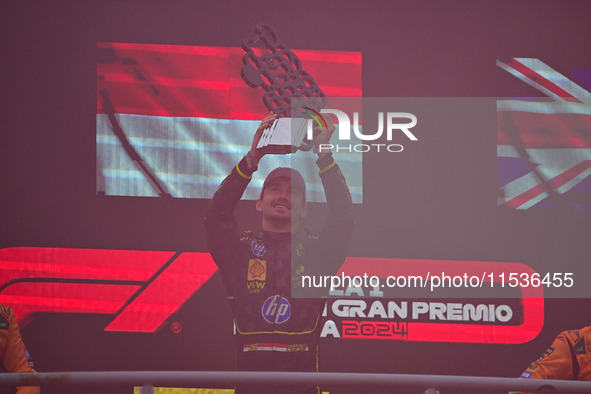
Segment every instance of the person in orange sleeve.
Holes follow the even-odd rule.
[[[19,328],[13,311],[10,307],[0,304],[0,348],[1,366],[2,372],[34,373],[33,364],[22,340]],[[16,387],[16,393],[21,394],[39,394],[41,389],[37,386],[28,386],[26,387]],[[0,387],[0,390],[7,389],[4,387]]]
[[[556,337],[549,348],[523,372],[520,378],[527,379],[581,380],[582,381],[591,381],[591,325],[581,329],[563,331]]]

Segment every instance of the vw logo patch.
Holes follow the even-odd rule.
[[[258,257],[262,257],[266,252],[266,248],[263,243],[259,243],[256,241],[252,241],[251,244],[251,249],[254,255]]]
[[[288,300],[284,298],[279,295],[269,296],[262,306],[262,316],[268,323],[273,324],[281,324],[285,322],[290,318],[291,312],[291,306]]]

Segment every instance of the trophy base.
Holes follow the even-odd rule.
[[[297,147],[290,145],[268,145],[266,146],[257,150],[259,150],[265,154],[288,154],[295,153],[298,149]]]
[[[268,128],[264,130],[256,148],[267,154],[288,154],[296,152],[299,149],[306,148],[308,145],[302,145],[304,139],[306,135],[306,131],[307,119],[303,118],[289,118],[283,117],[278,119]]]

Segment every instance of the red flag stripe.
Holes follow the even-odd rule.
[[[526,77],[531,80],[552,92],[558,96],[564,98],[566,98],[573,101],[582,102],[577,98],[551,81],[547,79],[533,70],[527,67],[518,61],[514,57],[507,62],[507,65],[511,67]]]
[[[252,89],[240,79],[244,50],[234,47],[219,48],[147,45],[139,44],[117,44],[99,43],[99,48],[113,50],[112,55],[102,54],[103,61],[97,65],[97,113],[104,113],[102,92],[106,92],[117,113],[147,115],[197,117],[235,119],[231,114],[257,114],[247,119],[257,120],[267,112],[262,105],[263,88]],[[305,70],[312,75],[327,96],[340,97],[361,96],[361,54],[356,52],[320,51],[294,51],[300,56]]]
[[[579,114],[548,114],[519,111],[502,111],[497,114],[498,133],[497,142],[498,145],[512,145],[513,141],[508,131],[504,129],[505,125],[505,117],[508,112],[515,125],[515,131],[518,135],[520,140],[526,148],[533,149],[556,148],[591,148],[591,133],[580,132],[577,130],[591,130],[591,115]]]
[[[567,183],[591,167],[591,160],[584,160],[568,170],[548,181],[551,187],[555,189]],[[515,210],[522,205],[537,197],[541,194],[548,191],[543,184],[539,184],[534,187],[508,201],[504,205]]]

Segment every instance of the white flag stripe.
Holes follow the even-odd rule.
[[[524,75],[520,72],[516,70],[512,67],[498,60],[497,61],[497,65],[511,74],[522,81],[545,94],[549,97],[553,98],[557,100],[563,100],[565,99],[555,93],[534,81]]]
[[[574,114],[591,115],[591,105],[584,103],[576,103],[564,101],[537,101],[536,99],[530,100],[524,100],[509,99],[505,100],[497,100],[497,111],[517,111],[537,113],[548,114]]]
[[[565,148],[561,149],[526,149],[531,160],[537,165],[537,170],[545,180],[549,181],[560,176],[591,156],[591,149],[576,149]],[[520,177],[510,182],[503,186],[504,197],[506,202],[510,201],[515,198],[540,185],[540,181],[533,171]],[[554,189],[559,193],[566,193],[586,178],[591,175],[591,168],[588,168]],[[498,146],[497,150],[500,154],[499,157],[505,157],[516,158],[520,157],[512,146]],[[549,195],[545,192],[542,192],[520,206],[519,209],[526,209],[541,201]]]
[[[117,121],[125,133],[125,137],[173,197],[210,199],[224,178],[250,148],[252,137],[260,121],[117,114]],[[115,135],[107,115],[97,113],[97,190],[108,195],[157,196],[157,192],[143,173],[125,151],[119,138]],[[255,200],[259,197],[264,178],[273,169],[280,166],[295,168],[301,172],[307,183],[307,200],[313,202],[325,201],[325,195],[316,164],[316,155],[311,152],[302,152],[295,155],[270,155],[262,161],[244,195],[245,199]],[[359,152],[339,152],[339,165],[346,178],[354,203],[362,203],[362,156]]]
[[[515,58],[515,60],[534,71],[580,100],[588,102],[591,101],[591,93],[574,82],[562,74],[552,68],[537,58]]]

